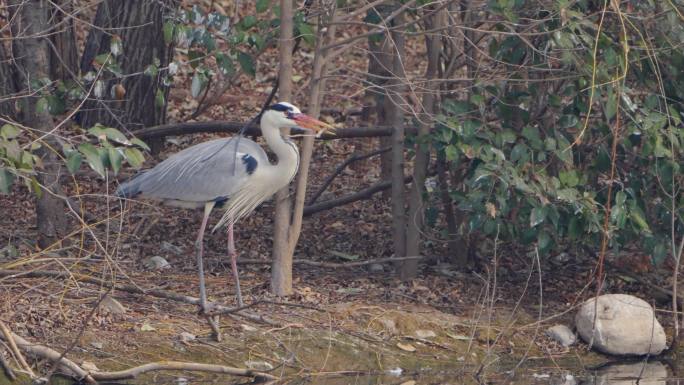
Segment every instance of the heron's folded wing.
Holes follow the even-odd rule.
[[[242,186],[259,165],[263,165],[268,159],[263,149],[259,145],[248,139],[241,137],[219,139],[198,144],[173,155],[153,168],[133,179],[130,183],[137,183],[136,188],[143,197],[158,199],[169,199],[192,202],[202,202],[229,197]]]

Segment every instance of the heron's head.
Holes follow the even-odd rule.
[[[332,131],[333,127],[328,124],[304,114],[295,106],[286,102],[281,102],[270,106],[264,114],[264,117],[267,116],[280,127],[286,127],[290,128],[299,127],[312,130],[317,133],[322,133],[327,130]]]

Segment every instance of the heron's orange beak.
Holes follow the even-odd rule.
[[[292,118],[293,118],[297,125],[303,128],[310,129],[317,133],[317,137],[321,135],[327,131],[334,133],[334,127],[328,124],[302,113],[294,114]]]

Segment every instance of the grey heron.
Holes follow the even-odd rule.
[[[235,283],[238,307],[244,306],[239,281],[237,266],[237,254],[234,243],[233,226],[236,221],[248,215],[258,206],[288,184],[294,178],[299,166],[299,152],[295,144],[281,135],[281,128],[301,127],[317,132],[333,128],[327,124],[304,114],[291,103],[281,102],[271,106],[263,113],[260,123],[262,134],[267,144],[278,159],[273,165],[262,147],[249,139],[239,136],[208,141],[187,148],[169,157],[151,169],[142,172],[119,186],[116,192],[117,196],[127,198],[139,198],[156,200],[168,205],[186,208],[204,208],[204,213],[195,244],[195,250],[199,274],[200,300],[202,311],[206,314],[208,310],[203,263],[203,238],[210,214],[216,206],[226,209],[213,231],[227,224],[228,248]]]

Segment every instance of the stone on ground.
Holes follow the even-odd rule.
[[[561,324],[556,324],[546,330],[546,335],[558,342],[561,346],[566,347],[573,345],[576,341],[576,336],[568,326]]]
[[[580,337],[589,344],[593,336],[592,347],[604,353],[615,355],[631,355],[660,354],[666,347],[666,336],[662,326],[658,321],[650,304],[643,300],[634,296],[622,294],[607,294],[598,297],[598,306],[592,298],[582,305],[575,318],[576,327]],[[598,310],[595,318],[595,310]]]

